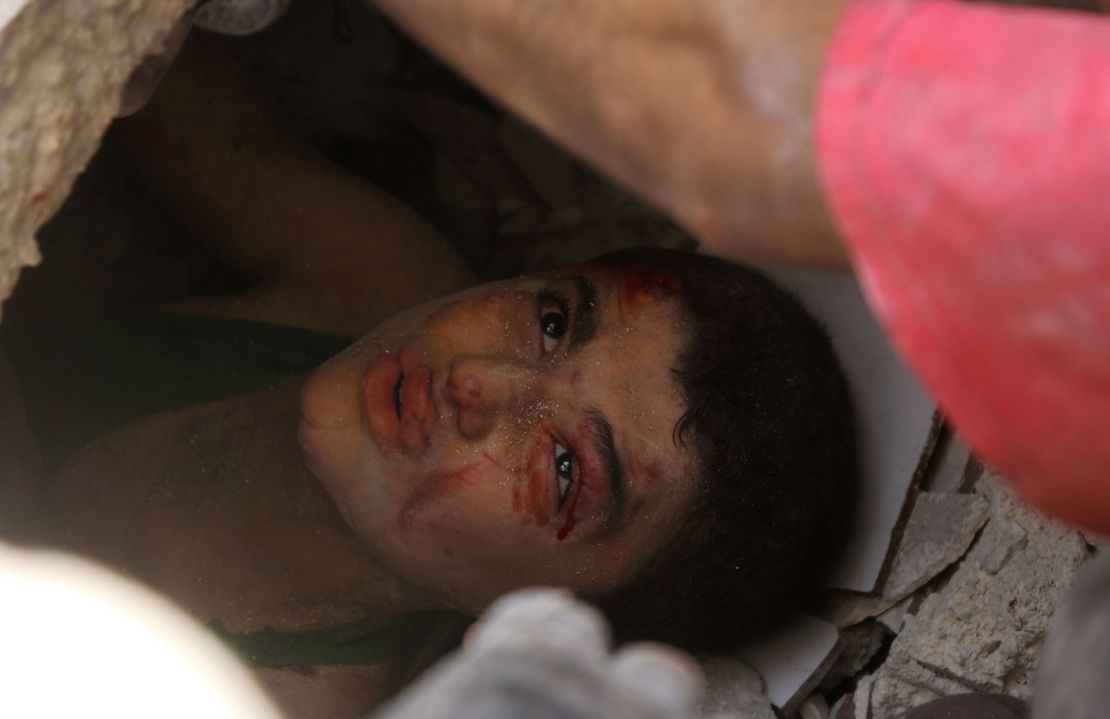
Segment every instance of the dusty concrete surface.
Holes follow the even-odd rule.
[[[873,677],[869,697],[871,719],[886,719],[939,696],[971,692],[998,692],[1024,699],[1031,697],[1033,678],[1048,624],[1054,610],[1090,555],[1090,549],[1079,533],[1059,525],[1023,505],[996,476],[983,476],[975,490],[991,504],[991,517],[977,541],[945,587],[927,597],[897,637],[884,664]],[[863,698],[857,689],[857,708]]]
[[[703,719],[774,719],[775,713],[764,690],[762,679],[754,669],[739,661],[723,658],[715,658],[702,664],[706,681],[705,692],[698,714]]]
[[[921,492],[917,497],[898,549],[883,587],[882,596],[893,604],[910,595],[964,555],[980,529],[987,522],[991,507],[986,500],[976,495]]]
[[[120,93],[130,73],[148,52],[155,48],[191,2],[187,0],[0,0],[0,301],[9,297],[21,267],[37,263],[39,255],[35,240],[36,231],[63,203],[75,179],[94,153],[118,106]]]

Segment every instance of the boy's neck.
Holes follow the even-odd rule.
[[[230,632],[248,632],[270,627],[279,631],[313,630],[433,607],[376,563],[372,552],[351,531],[328,495],[305,466],[296,437],[301,382],[290,382],[270,390],[188,410],[193,413],[173,423],[173,432],[151,428],[151,451],[176,444],[164,466],[145,478],[121,466],[116,476],[97,481],[109,496],[97,501],[95,524],[77,519],[76,547],[129,571],[177,601],[203,622],[217,620]],[[76,519],[79,507],[68,514]]]

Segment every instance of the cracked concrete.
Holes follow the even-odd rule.
[[[0,301],[9,297],[21,268],[38,262],[39,254],[35,239],[36,231],[61,206],[75,179],[89,161],[118,108],[121,92],[131,72],[149,51],[154,50],[190,4],[191,0],[0,0]]]
[[[714,658],[703,663],[702,667],[706,680],[705,692],[699,710],[699,716],[705,719],[776,719],[770,700],[764,691],[762,679],[756,671],[743,662],[725,658]]]
[[[900,601],[928,582],[962,557],[990,515],[990,505],[986,500],[976,495],[921,492],[917,497],[890,570],[883,584],[882,596],[893,603]]]
[[[999,692],[1027,700],[1031,694],[1031,684],[1047,626],[1056,606],[1091,553],[1081,535],[1028,509],[994,476],[984,475],[976,491],[991,504],[991,519],[947,585],[926,598],[915,615],[906,617],[904,627],[891,649],[888,659],[876,673],[869,693],[871,719],[886,719],[939,696],[975,691]]]

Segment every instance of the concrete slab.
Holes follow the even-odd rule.
[[[990,505],[984,498],[975,495],[920,492],[915,498],[913,508],[894,555],[891,567],[883,583],[882,596],[892,602],[898,602],[928,582],[962,557],[967,551],[979,530],[988,521]]]
[[[191,4],[191,0],[7,0],[0,4],[0,302],[10,294],[20,269],[40,260],[34,234],[64,201],[75,179],[98,147],[103,133],[118,109],[122,90],[133,69],[157,46]]]
[[[1090,549],[1079,533],[1048,519],[1023,505],[997,477],[985,474],[976,490],[991,504],[991,518],[979,538],[944,588],[926,598],[914,616],[907,617],[904,629],[893,644],[888,659],[877,673],[871,702],[874,719],[887,719],[936,697],[965,692],[998,692],[1024,699],[1030,697],[1032,680],[1048,623],[1064,593],[1090,555]]]

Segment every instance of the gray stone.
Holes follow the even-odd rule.
[[[718,657],[704,662],[702,666],[706,681],[706,688],[698,715],[703,718],[726,719],[776,719],[770,700],[763,690],[763,682],[758,673],[745,663],[728,658]]]
[[[861,679],[853,695],[853,719],[867,719],[871,716],[870,711],[871,697],[873,693],[874,676],[868,676]]]
[[[1110,537],[1100,535],[1090,532],[1083,532],[1084,539],[1092,548],[1099,549],[1103,549],[1110,548]]]
[[[852,694],[846,694],[839,699],[830,709],[829,715],[831,719],[854,719],[854,706]]]
[[[1037,686],[1032,705],[1032,719],[1103,719],[1110,714],[1110,638],[1110,552],[1103,551],[1089,563],[1052,621],[1041,664],[1037,674]]]
[[[1031,682],[1049,619],[1064,593],[1086,561],[1090,551],[1079,534],[1028,509],[992,475],[982,477],[977,491],[991,503],[991,518],[979,538],[944,588],[926,598],[914,616],[906,617],[904,629],[893,644],[888,659],[876,674],[871,699],[872,719],[887,719],[936,697],[963,692],[998,692],[1025,699],[1031,695]]]
[[[185,0],[13,0],[0,4],[0,256],[0,301],[9,295],[20,269],[39,260],[34,234],[64,201],[75,179],[99,145],[101,136],[118,109],[122,91],[132,71],[152,48],[156,48],[192,2]]]
[[[963,556],[979,531],[989,518],[990,504],[980,496],[967,494],[940,494],[921,492],[917,496],[890,569],[883,584],[882,596],[892,602],[897,602],[928,582]]]
[[[903,627],[905,618],[909,612],[915,600],[915,596],[911,596],[904,599],[896,605],[877,616],[876,619],[890,630],[894,634],[900,633]]]
[[[940,441],[931,461],[929,470],[923,479],[922,488],[933,493],[956,493],[964,483],[964,477],[972,457],[970,446],[949,426],[946,436]]]
[[[798,710],[798,719],[829,719],[830,713],[829,707],[827,701],[820,695],[814,695],[805,701]]]
[[[879,651],[889,634],[887,629],[876,620],[868,620],[840,631],[843,649],[819,686],[824,689],[831,689],[862,671]]]
[[[980,565],[983,570],[991,574],[996,574],[1010,560],[1014,553],[1022,550],[1026,547],[1028,539],[1025,530],[1018,524],[1005,524],[985,536],[978,554]]]
[[[972,690],[965,685],[939,674],[929,667],[925,667],[911,658],[892,656],[876,674],[869,698],[872,703],[869,719],[891,719],[901,715],[904,711],[944,696],[967,693]],[[897,672],[890,671],[891,664],[896,662]]]
[[[897,602],[885,598],[845,591],[833,591],[828,594],[818,613],[820,617],[842,628],[852,626],[870,618],[876,617],[891,609]]]

